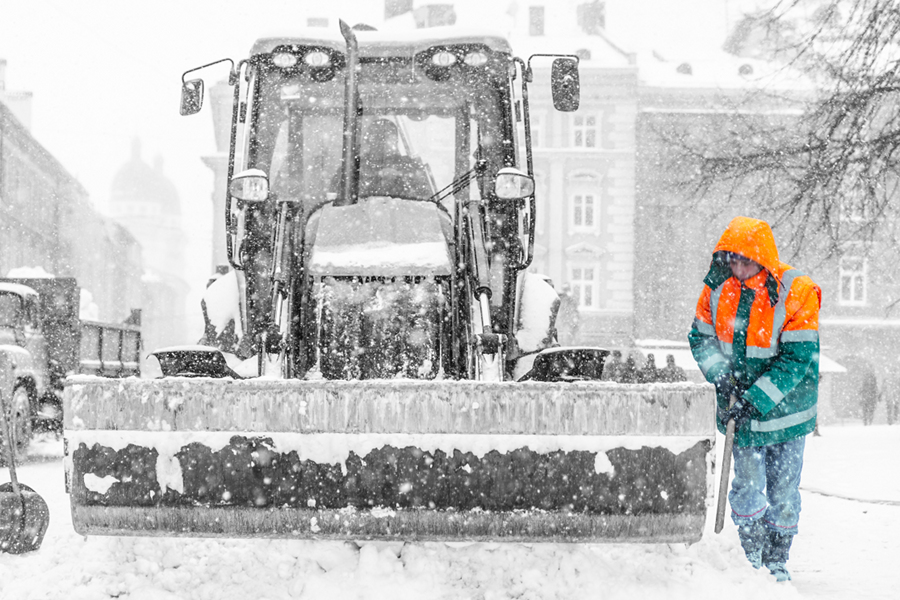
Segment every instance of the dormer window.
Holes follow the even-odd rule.
[[[529,36],[543,36],[545,33],[545,10],[544,6],[529,6]]]

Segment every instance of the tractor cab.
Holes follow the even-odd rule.
[[[27,333],[31,333],[37,328],[38,293],[31,288],[20,284],[5,282],[0,282],[0,345],[9,344],[25,347],[28,337]]]
[[[232,162],[226,219],[229,260],[239,275],[243,337],[231,351],[243,358],[279,353],[281,375],[293,378],[324,375],[329,378],[426,377],[480,378],[490,370],[499,379],[509,378],[516,355],[517,295],[522,274],[533,258],[535,214],[530,138],[518,139],[517,122],[524,116],[528,132],[527,82],[531,79],[530,65],[514,57],[504,38],[449,29],[404,39],[374,31],[355,31],[345,27],[342,37],[261,38],[236,69]],[[570,68],[554,65],[553,89],[562,110],[577,109],[577,58],[556,58]],[[374,343],[392,358],[379,355],[369,370],[350,356]],[[203,87],[194,80],[186,83],[185,96]],[[382,345],[400,338],[393,351]],[[331,356],[340,367],[327,367]],[[418,297],[426,308],[417,312]]]

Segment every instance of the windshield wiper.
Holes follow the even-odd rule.
[[[486,172],[488,161],[484,159],[475,160],[475,166],[470,170],[462,175],[440,190],[434,193],[428,200],[439,204],[446,198],[463,190],[477,177],[482,175]]]

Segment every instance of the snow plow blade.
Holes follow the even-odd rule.
[[[700,540],[713,495],[714,395],[710,386],[687,383],[628,385],[601,382],[570,383],[379,380],[359,381],[244,380],[193,378],[107,380],[77,376],[67,381],[64,410],[67,484],[75,530],[84,535],[162,535],[336,539],[617,542],[692,542]]]

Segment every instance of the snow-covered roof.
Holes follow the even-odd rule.
[[[435,27],[426,29],[375,31],[362,30],[355,31],[361,56],[370,57],[402,55],[411,55],[437,45],[468,44],[484,44],[495,52],[510,53],[511,47],[505,36],[493,30],[455,27]],[[263,37],[255,42],[251,50],[251,54],[269,53],[277,47],[284,45],[319,45],[342,52],[346,51],[346,43],[337,28],[302,28],[286,34]]]
[[[384,197],[373,197],[349,206],[325,205],[313,219],[318,219],[308,270],[311,274],[338,276],[447,276],[453,271],[442,220],[446,220],[435,204]]]
[[[820,320],[820,325],[825,326],[835,326],[839,327],[843,326],[856,328],[863,327],[894,328],[900,327],[900,319],[887,319],[876,317],[829,317]]]
[[[645,355],[654,353],[654,361],[658,369],[665,365],[665,355],[672,354],[675,360],[676,365],[686,370],[700,370],[689,347],[689,342],[661,339],[639,339],[634,342],[636,348]],[[819,373],[843,373],[847,371],[845,367],[820,352],[819,359]]]
[[[33,289],[25,285],[9,282],[0,282],[0,292],[13,293],[24,297],[29,296],[36,296],[39,294]]]
[[[54,278],[54,274],[47,272],[42,266],[28,267],[30,266],[14,267],[8,271],[6,277],[9,278],[19,279],[28,278]]]
[[[511,37],[512,44],[516,54],[525,58],[532,54],[577,54],[583,57],[579,62],[580,68],[623,68],[634,67],[634,55],[622,49],[605,36],[595,35],[578,34],[565,36],[525,36],[519,35]]]
[[[700,55],[666,55],[655,52],[642,52],[637,55],[639,78],[642,85],[650,87],[672,88],[738,90],[753,88],[760,88],[809,92],[814,89],[813,83],[795,70],[776,62],[735,56],[721,50],[711,50]]]

